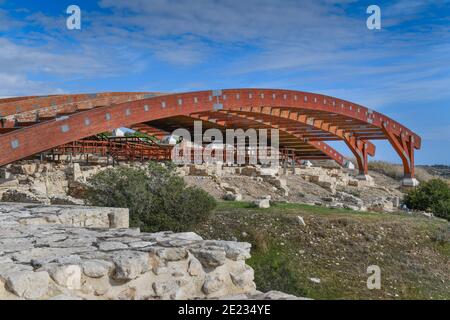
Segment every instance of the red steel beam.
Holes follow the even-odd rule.
[[[123,126],[131,126],[135,124],[180,115],[188,116],[192,113],[215,110],[221,110],[240,111],[243,106],[266,106],[286,108],[297,112],[297,119],[302,116],[302,111],[313,111],[331,115],[335,114],[352,121],[358,121],[374,128],[380,128],[399,154],[404,155],[400,150],[407,152],[407,159],[404,163],[406,173],[413,176],[414,150],[421,147],[421,138],[407,128],[386,116],[365,107],[332,97],[302,92],[285,90],[253,89],[234,89],[232,90],[207,91],[154,97],[86,110],[81,110],[60,121],[53,120],[39,123],[35,125],[0,135],[0,165],[14,161],[65,143]],[[340,129],[339,125],[319,119],[314,119],[313,125],[325,128],[339,136],[339,132],[347,130],[344,136],[351,143],[352,147],[363,153],[361,158],[365,158],[364,153],[370,154],[370,145],[353,137],[354,132],[349,129]],[[284,110],[278,109],[277,116],[283,118]],[[142,109],[152,109],[151,114]],[[83,125],[86,117],[89,125]],[[365,151],[360,148],[364,145]],[[124,116],[124,110],[128,110]]]
[[[308,144],[325,154],[331,159],[335,160],[338,164],[342,166],[346,158],[340,154],[340,153],[330,146],[324,142],[309,141],[305,140],[303,136],[296,133],[288,129],[278,128],[277,125],[270,122],[260,122],[251,117],[248,117],[232,112],[229,113],[223,110],[222,112],[232,116],[253,121],[254,124],[259,124],[263,123],[266,128],[273,129],[277,129],[290,135],[294,137],[297,141],[301,141],[306,144]],[[192,116],[204,120],[208,121],[215,116],[205,115],[207,116],[195,115],[191,115]],[[227,123],[226,120],[221,120],[216,122],[218,123],[223,122]],[[253,124],[250,128],[256,128]]]

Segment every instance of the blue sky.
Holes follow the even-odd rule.
[[[450,0],[345,1],[323,0],[310,1],[288,0],[143,0],[56,1],[44,0],[10,1],[0,0],[0,97],[37,94],[113,91],[148,91],[175,92],[219,88],[257,87],[294,89],[326,94],[349,100],[372,108],[388,115],[406,125],[423,137],[423,149],[415,154],[417,164],[450,164]],[[78,5],[82,11],[82,30],[66,30],[66,8],[72,4]],[[382,30],[368,30],[366,26],[366,9],[372,3],[382,8]],[[387,143],[379,142],[376,158],[399,162],[399,158]]]

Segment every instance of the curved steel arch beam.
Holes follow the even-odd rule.
[[[228,113],[224,110],[219,112],[224,114],[231,115],[238,118],[247,120],[252,122],[255,124],[263,124],[265,128],[270,129],[277,129],[297,139],[301,142],[308,144],[325,154],[340,165],[343,166],[345,161],[345,157],[333,148],[324,142],[314,141],[309,141],[302,136],[303,135],[298,134],[291,130],[283,128],[278,128],[280,127],[269,122],[262,122],[234,113]],[[192,115],[190,116],[203,120],[210,121],[210,119],[214,118],[213,116]],[[226,120],[219,119],[216,123],[226,122]]]
[[[286,113],[282,112],[272,112],[272,107],[251,107],[249,108],[241,108],[241,110],[247,110],[240,113],[242,111],[229,111],[225,109],[220,112],[239,115],[243,118],[254,117],[260,116],[260,122],[279,128],[286,131],[290,131],[287,127],[286,122],[290,122],[292,126],[298,123],[315,128],[334,135],[338,137],[344,141],[351,151],[356,157],[360,174],[365,175],[368,173],[368,155],[375,155],[375,146],[370,142],[359,140],[344,133],[336,130],[328,130],[325,122],[318,123],[314,121],[310,122],[306,117],[295,112],[294,113],[290,112]],[[279,119],[283,119],[285,122],[285,126],[276,122],[280,123]],[[322,148],[332,148],[329,146],[322,146]],[[274,108],[278,110],[280,108]]]
[[[0,135],[0,165],[4,165],[29,156],[52,148],[61,145],[120,127],[129,127],[136,124],[178,115],[188,115],[199,110],[207,111],[213,109],[214,103],[208,99],[208,92],[176,94],[168,96],[155,97],[81,111],[61,119],[42,122],[31,126]],[[180,106],[180,100],[185,99],[185,103]]]
[[[13,102],[26,100],[31,99],[37,98],[37,96],[20,96],[22,97],[17,97],[1,98],[0,101],[0,105],[4,104],[5,103],[9,103]]]
[[[0,112],[2,112],[2,127],[14,127],[17,123],[28,122],[39,122],[41,118],[48,119],[55,118],[59,116],[75,113],[76,112],[103,106],[108,106],[113,104],[122,103],[134,100],[145,98],[145,94],[136,93],[138,94],[125,94],[106,96],[95,96],[91,95],[91,98],[83,99],[76,101],[68,101],[66,100],[72,96],[64,96],[64,103],[62,100],[58,105],[54,102],[49,103],[49,99],[43,104],[39,104],[33,103],[39,100],[31,99],[27,100],[30,104],[27,106],[23,107],[7,104],[3,108],[0,104]],[[81,97],[81,95],[76,96]]]
[[[420,149],[421,145],[421,138],[409,129],[390,118],[382,114],[365,107],[343,100],[327,96],[297,91],[261,89],[235,89],[222,91],[217,97],[217,104],[226,109],[238,109],[242,106],[278,106],[310,111],[321,112],[325,114],[335,115],[339,115],[351,120],[359,121],[378,129],[383,136],[383,139],[387,139],[401,157],[404,163],[408,162],[409,166],[404,166],[405,176],[413,176],[414,158],[414,149]],[[367,168],[366,153],[370,154],[371,150],[370,145],[358,140],[354,137],[350,137],[349,140],[352,152],[357,156],[359,167],[362,171],[367,172]],[[400,150],[393,137],[402,141]],[[338,131],[340,126],[334,126]],[[351,135],[353,130],[347,130]]]
[[[413,151],[420,148],[421,142],[420,138],[410,130],[391,119],[367,108],[338,99],[319,95],[294,91],[280,90],[239,89],[233,90],[206,91],[180,94],[175,94],[127,102],[120,104],[97,108],[78,112],[63,119],[43,122],[32,126],[14,131],[0,136],[0,165],[8,163],[51,148],[55,146],[80,139],[101,132],[124,126],[130,126],[134,124],[179,115],[188,115],[197,112],[215,110],[239,110],[243,106],[275,106],[328,114],[336,114],[351,121],[360,121],[380,130],[384,134],[383,138],[388,139],[394,147],[401,148],[401,154],[409,152],[408,161],[413,169]],[[155,111],[150,114],[141,110],[147,104]],[[402,137],[402,143],[395,144],[393,137],[398,140]],[[409,145],[403,141],[410,141],[409,151],[404,149]],[[89,120],[87,125],[83,126],[86,116]],[[356,137],[349,137],[350,141],[355,141]],[[108,113],[110,118],[105,118]],[[335,126],[338,131],[340,126]]]
[[[26,115],[27,112],[34,113],[39,110],[43,111],[47,108],[53,108],[53,110],[66,106],[73,106],[81,103],[86,105],[90,102],[99,101],[108,101],[108,99],[113,100],[113,98],[122,97],[129,97],[135,99],[139,96],[143,97],[148,93],[143,93],[137,92],[133,93],[129,92],[108,92],[106,93],[82,94],[52,95],[44,96],[34,96],[19,98],[21,97],[6,99],[4,101],[0,100],[0,112],[3,117],[13,116],[15,115],[22,114]]]
[[[380,113],[366,107],[347,101],[328,96],[298,91],[286,90],[258,89],[231,89],[222,91],[220,96],[217,97],[217,101],[227,107],[252,106],[256,104],[259,106],[270,106],[289,107],[307,110],[324,112],[330,114],[336,114],[347,117],[349,119],[357,120],[382,130],[384,126],[390,132],[396,135],[414,136],[414,148],[419,149],[421,145],[421,138],[409,129],[392,119]]]

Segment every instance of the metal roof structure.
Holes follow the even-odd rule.
[[[278,129],[280,136],[280,147],[295,150],[296,154],[304,160],[319,159],[332,159],[342,165],[345,160],[344,156],[328,145],[326,141],[344,141],[356,159],[360,173],[366,175],[368,170],[368,157],[375,154],[374,140],[388,140],[401,159],[404,167],[405,178],[414,179],[414,151],[421,148],[421,138],[415,133],[398,122],[376,111],[354,103],[333,97],[312,93],[288,90],[258,89],[229,89],[170,94],[141,92],[137,93],[123,92],[86,94],[19,97],[0,100],[0,166],[16,161],[58,146],[121,127],[126,127],[157,136],[163,136],[178,128],[186,128],[193,131],[193,121],[202,121],[203,129],[214,128],[224,130],[228,128],[251,128]]]

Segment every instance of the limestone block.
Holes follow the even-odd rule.
[[[108,215],[112,209],[68,206],[46,206],[37,204],[0,203],[0,299],[156,299],[181,299],[216,298],[244,293],[249,294],[254,292],[253,272],[245,263],[245,259],[250,257],[251,244],[228,241],[203,240],[198,234],[190,232],[182,233],[162,232],[150,234],[141,232],[137,229],[129,229],[85,228],[86,225],[101,225],[106,222],[109,226]],[[33,221],[32,225],[22,221]]]
[[[253,202],[253,203],[256,207],[266,209],[266,208],[270,208],[270,199],[265,198],[263,199],[258,199]]]
[[[98,245],[99,250],[104,251],[112,251],[124,249],[128,249],[128,245],[125,244],[121,242],[113,241],[102,241],[104,242],[100,242]]]
[[[223,265],[226,261],[226,253],[224,249],[219,247],[204,247],[200,248],[193,248],[189,251],[199,260],[203,267],[208,268],[214,268]]]
[[[131,280],[137,278],[141,274],[147,272],[149,269],[149,260],[148,253],[139,252],[131,251],[121,251],[123,252],[116,253],[113,259],[116,268],[115,271],[114,278],[120,280]]]
[[[188,251],[184,248],[170,248],[158,247],[154,247],[149,249],[149,253],[153,253],[155,254],[162,259],[166,261],[177,261],[186,259],[188,255]]]
[[[202,289],[203,292],[208,295],[213,294],[217,292],[225,287],[225,282],[226,280],[223,274],[211,273],[213,274],[207,274]]]
[[[36,163],[28,163],[30,164],[25,164],[21,166],[21,171],[22,173],[27,175],[31,175],[35,173],[37,168]]]
[[[109,220],[110,228],[129,228],[129,209],[125,208],[114,208],[112,212],[108,214]]]
[[[114,264],[110,262],[102,260],[89,260],[82,263],[83,273],[87,276],[93,278],[100,278],[109,274],[110,271],[114,268]]]
[[[251,244],[246,242],[223,241],[214,241],[206,241],[205,245],[212,246],[221,247],[225,249],[226,257],[227,258],[234,261],[247,260],[250,256]]]
[[[237,273],[230,273],[230,274],[233,284],[239,287],[243,288],[249,286],[255,287],[254,280],[254,270],[250,267],[246,266],[245,270],[243,272]]]
[[[47,195],[47,187],[45,181],[43,181],[39,179],[35,179],[30,186],[30,191],[33,193],[43,195]]]
[[[7,178],[7,179],[0,178],[0,189],[9,189],[18,188],[19,186],[19,181],[16,179]]]
[[[197,259],[193,258],[189,260],[188,266],[188,270],[189,275],[197,277],[204,275],[205,272],[204,271],[202,265]]]
[[[18,296],[28,299],[36,299],[43,298],[47,294],[49,286],[49,282],[50,278],[48,272],[41,272],[26,271],[22,272],[14,272],[10,274],[6,277],[6,287],[12,292]]]
[[[71,290],[79,290],[81,287],[81,278],[82,270],[79,265],[63,265],[59,266],[55,264],[54,266],[44,267],[47,269],[50,276],[57,284],[62,286]]]
[[[170,280],[166,281],[157,281],[152,284],[153,290],[154,290],[156,295],[160,297],[162,297],[175,293],[179,287],[176,281],[174,280]]]
[[[336,189],[336,184],[331,181],[319,181],[317,184],[328,191],[332,192],[330,193],[335,193]]]

